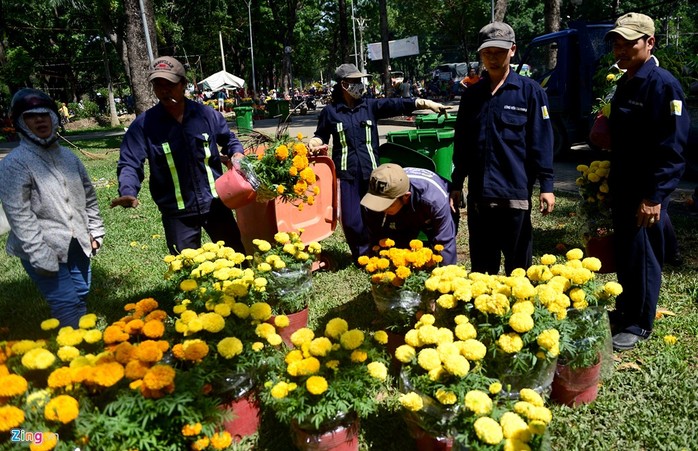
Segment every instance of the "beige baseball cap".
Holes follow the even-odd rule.
[[[182,64],[175,58],[167,56],[155,58],[152,64],[148,79],[151,83],[155,78],[163,78],[174,83],[178,83],[184,79],[186,79],[186,73]]]
[[[616,20],[614,28],[606,34],[606,38],[609,38],[611,33],[615,33],[630,41],[634,41],[644,36],[653,36],[655,32],[654,22],[652,18],[643,14],[630,12],[620,17]]]
[[[386,163],[373,170],[370,177],[368,191],[361,200],[361,205],[373,211],[380,212],[384,211],[390,207],[396,199],[408,192],[410,188],[410,184],[409,179],[403,168],[396,164]]]

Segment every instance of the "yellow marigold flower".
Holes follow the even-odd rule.
[[[96,323],[97,317],[95,314],[91,313],[89,314],[83,315],[79,320],[79,328],[84,329],[91,329],[95,327]]]
[[[489,392],[492,394],[497,394],[501,392],[502,388],[502,384],[499,382],[495,382],[489,385]]]
[[[665,335],[663,338],[664,342],[668,345],[673,345],[677,343],[677,337],[673,335]],[[1,393],[0,395],[1,397]]]
[[[350,356],[351,361],[357,363],[361,363],[365,361],[368,357],[368,355],[365,351],[356,349],[354,350],[353,350]]]
[[[289,392],[289,384],[283,381],[280,381],[271,388],[271,392],[272,397],[278,399],[282,399],[288,396]]]
[[[547,425],[545,422],[538,420],[532,420],[534,421],[529,421],[528,426],[531,433],[537,435],[544,435],[547,429]]]
[[[311,355],[318,357],[324,357],[329,353],[332,348],[332,342],[326,337],[317,337],[312,340],[309,345],[308,350]]]
[[[364,340],[364,333],[360,330],[355,329],[347,331],[340,336],[340,343],[343,348],[347,350],[353,350],[357,348],[363,344]]]
[[[615,282],[607,282],[604,286],[604,292],[611,296],[617,296],[622,293],[623,289],[622,287],[619,283]]]
[[[555,263],[556,262],[556,258],[554,255],[550,254],[544,254],[541,258],[541,264],[546,265],[551,265]]]
[[[274,235],[274,240],[278,243],[284,245],[290,242],[291,240],[290,235],[286,232],[279,232]]]
[[[540,394],[529,388],[525,388],[520,390],[519,395],[522,401],[528,402],[535,406],[544,406],[544,401]]]
[[[508,439],[515,440],[525,443],[529,442],[531,440],[532,436],[526,421],[517,414],[513,412],[505,412],[500,419],[500,424],[502,428],[504,437]]]
[[[255,329],[255,333],[258,337],[262,338],[266,338],[270,335],[276,333],[276,331],[273,325],[265,322],[266,323],[261,323],[257,325]]]
[[[92,329],[87,331],[86,330],[84,337],[84,341],[89,344],[93,344],[99,342],[102,338],[102,333],[100,330],[96,329]]]
[[[272,317],[272,310],[270,305],[264,302],[254,303],[250,308],[250,315],[253,320],[261,321],[265,321]]]
[[[367,369],[371,377],[378,379],[382,381],[386,380],[387,376],[387,367],[381,362],[372,362],[367,365]]]
[[[558,346],[559,346],[559,340],[560,336],[559,332],[555,329],[547,329],[538,336],[536,340],[539,346],[547,350],[550,350]]]
[[[143,378],[143,382],[144,386],[151,390],[159,390],[173,384],[175,376],[175,370],[171,367],[167,365],[155,365],[147,371]]]
[[[51,330],[56,328],[60,325],[60,321],[58,319],[52,318],[51,319],[45,320],[41,322],[41,329],[46,331]]]
[[[464,340],[473,339],[477,337],[477,332],[474,326],[470,323],[462,323],[455,326],[454,332],[457,338],[464,341]]]
[[[547,424],[551,423],[552,417],[552,413],[547,407],[541,406],[533,406],[528,409],[528,414],[527,416],[529,420],[537,420],[542,421]]]
[[[442,363],[437,350],[432,348],[423,348],[417,355],[417,360],[420,367],[427,371],[440,367]]]
[[[477,437],[483,442],[490,445],[498,445],[503,439],[503,432],[501,427],[497,421],[489,417],[480,417],[475,422],[473,426],[475,430]]]
[[[4,406],[0,406],[0,432],[8,432],[12,429],[20,426],[24,422],[25,418],[24,411],[14,406],[10,405],[6,405]]]
[[[79,413],[79,404],[76,399],[68,395],[59,395],[48,402],[44,409],[44,416],[47,420],[59,422],[66,424],[76,419]]]
[[[460,347],[460,353],[467,359],[471,361],[477,361],[481,360],[485,357],[487,349],[485,345],[481,342],[477,340],[473,339],[466,339],[460,343],[462,343]]]
[[[388,333],[382,330],[380,330],[375,332],[373,337],[376,342],[384,345],[388,343]]]
[[[409,242],[409,247],[414,250],[418,250],[423,248],[423,243],[422,241],[417,239],[414,239]]]
[[[23,394],[27,391],[28,387],[28,383],[26,379],[19,375],[13,374],[9,374],[4,376],[0,376],[0,398],[6,398]]]
[[[47,350],[42,348],[36,348],[30,350],[23,355],[21,361],[24,367],[31,370],[38,369],[47,369],[53,364],[56,358],[54,354]]]
[[[456,403],[457,399],[457,395],[453,392],[442,389],[438,389],[435,395],[436,399],[443,405],[452,405]]]
[[[227,449],[232,443],[233,439],[231,435],[228,431],[218,432],[214,433],[210,440],[211,441],[210,445],[215,449],[220,450]]]
[[[583,252],[580,248],[576,248],[569,250],[566,254],[567,261],[568,260],[581,260],[583,257]]]
[[[436,301],[439,306],[446,309],[452,309],[456,307],[459,302],[453,294],[443,294],[438,297]]]
[[[250,315],[250,307],[243,303],[234,303],[231,307],[232,312],[239,318],[241,319],[245,319],[249,317]]]
[[[192,291],[198,288],[198,285],[196,281],[192,279],[185,279],[180,283],[179,287],[181,291],[188,292]]]
[[[518,352],[522,349],[523,345],[523,341],[518,333],[511,332],[510,333],[502,334],[497,340],[497,345],[505,352],[509,354],[513,354]]]
[[[343,334],[348,331],[348,325],[347,321],[341,318],[333,318],[326,325],[324,334],[328,337],[336,340]]]
[[[405,344],[400,346],[396,348],[395,354],[395,358],[403,363],[408,363],[412,361],[416,356],[416,352],[415,348],[409,345]]]
[[[314,332],[310,329],[306,327],[303,327],[292,333],[290,338],[293,345],[300,348],[303,344],[309,343],[313,340],[314,336]]]
[[[74,329],[69,326],[60,329],[56,338],[57,343],[62,346],[75,346],[79,344],[83,341],[85,331],[81,329]]]
[[[492,400],[487,393],[479,390],[471,390],[466,394],[465,399],[465,407],[472,412],[478,415],[485,415],[489,414],[492,410],[493,404]]]
[[[58,349],[57,354],[59,359],[64,362],[69,362],[76,358],[80,355],[80,350],[72,346],[63,346]]]
[[[73,382],[73,376],[72,378],[73,371],[68,367],[60,367],[52,372],[49,376],[47,382],[49,388],[60,388],[70,386]],[[2,380],[0,378],[0,383]]]
[[[220,315],[211,311],[200,316],[202,323],[203,329],[209,332],[214,333],[220,332],[225,326],[225,319]]]
[[[399,397],[399,401],[402,406],[408,410],[415,412],[420,411],[423,407],[423,402],[422,397],[418,394],[414,392],[409,392],[411,393],[404,394]]]
[[[582,260],[582,263],[583,267],[591,271],[595,272],[600,270],[602,265],[601,261],[598,258],[594,257],[587,257]]]
[[[195,436],[200,434],[202,429],[202,427],[201,423],[196,422],[198,423],[192,424],[186,424],[186,425],[182,427],[182,435],[185,436]]]
[[[278,146],[275,150],[275,156],[277,160],[282,161],[288,158],[289,154],[289,150],[287,146],[282,144]]]
[[[509,322],[509,326],[515,331],[519,333],[524,333],[534,328],[534,321],[531,315],[524,313],[514,313],[510,318]]]
[[[309,393],[316,395],[319,395],[323,393],[327,390],[328,386],[327,380],[321,376],[310,376],[306,382],[306,387]]]
[[[274,325],[278,328],[285,328],[289,326],[290,325],[290,321],[287,315],[278,315],[274,317]]]
[[[443,360],[443,367],[451,374],[457,377],[463,377],[468,373],[470,369],[470,365],[467,359],[463,355],[457,354],[459,355],[450,355],[446,356]]]

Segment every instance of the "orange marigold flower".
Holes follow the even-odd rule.
[[[73,383],[73,370],[68,367],[60,367],[52,372],[49,376],[47,382],[49,388],[56,388],[67,387]]]
[[[125,330],[125,332],[131,335],[133,335],[140,332],[144,325],[144,324],[143,320],[139,319],[135,319],[127,323]]]
[[[6,432],[21,425],[25,419],[24,411],[14,406],[8,405],[4,406],[0,406],[0,432]]]
[[[167,317],[167,313],[163,310],[155,310],[151,312],[144,318],[145,323],[152,320],[163,321],[168,318]]]
[[[206,449],[209,445],[210,441],[208,437],[203,437],[203,438],[196,440],[191,446],[192,450],[197,451],[202,451]]]
[[[79,413],[79,404],[76,399],[68,395],[59,395],[48,402],[44,409],[44,416],[47,420],[60,422],[66,424],[76,419]]]
[[[9,375],[0,376],[0,398],[9,397],[20,395],[26,392],[28,388],[28,384],[27,380],[23,377],[19,375],[13,374],[7,374]]]
[[[200,434],[202,427],[201,423],[197,423],[193,424],[186,424],[186,425],[182,427],[182,435],[187,436],[194,436]]]
[[[125,377],[132,380],[140,379],[144,377],[150,367],[149,365],[145,363],[138,360],[132,360],[126,364],[124,372]]]
[[[139,301],[136,305],[137,309],[146,314],[158,308],[158,303],[155,299],[151,298],[146,298]]]
[[[103,387],[110,387],[114,385],[124,377],[125,371],[123,366],[117,362],[111,362],[96,366],[92,378],[92,382]]]
[[[151,340],[147,340],[142,342],[138,345],[135,353],[135,357],[139,360],[150,363],[158,362],[163,356],[163,352],[160,348],[158,342]]]
[[[110,325],[105,329],[103,337],[105,344],[111,344],[123,342],[129,339],[129,335],[123,331],[121,327],[114,325]]]
[[[134,358],[135,353],[136,349],[131,343],[127,342],[123,342],[116,346],[112,351],[116,361],[123,364],[127,363]]]
[[[173,355],[177,358],[184,361],[185,357],[184,346],[180,343],[176,344],[172,347],[172,349]]]
[[[197,362],[202,360],[208,353],[209,349],[208,345],[204,342],[200,340],[191,340],[183,343],[184,350],[184,359]]]
[[[42,431],[42,438],[41,442],[36,441],[29,444],[29,451],[49,451],[55,448],[57,444],[59,436],[58,434],[53,432],[47,431]]]
[[[218,432],[213,435],[210,440],[210,444],[214,449],[221,450],[228,448],[232,443],[232,437],[230,433],[226,431]]]
[[[162,389],[172,384],[173,384],[176,372],[173,368],[167,365],[155,365],[147,371],[143,379],[143,383],[146,388],[153,390],[157,390]]]

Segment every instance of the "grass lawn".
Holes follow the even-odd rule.
[[[695,233],[698,215],[689,213],[683,204],[676,203],[671,206],[672,219],[682,246],[685,262],[681,268],[666,267],[659,305],[669,312],[658,319],[651,339],[641,343],[635,350],[615,355],[615,372],[601,385],[596,403],[575,408],[553,406],[554,417],[550,430],[552,450],[683,450],[698,449],[698,377],[698,314],[696,310],[698,298],[698,237]],[[148,297],[156,298],[165,308],[172,303],[172,295],[163,277],[166,267],[162,260],[167,252],[158,212],[149,195],[146,183],[140,197],[141,205],[136,209],[109,209],[109,201],[118,195],[115,171],[120,137],[91,141],[80,141],[81,155],[95,184],[107,233],[102,251],[93,261],[93,285],[87,308],[111,321],[122,316],[124,304]],[[338,229],[332,236],[322,242],[324,253],[332,259],[333,267],[329,270],[315,273],[316,300],[309,311],[311,327],[337,315],[343,316],[353,326],[370,328],[376,314],[367,276],[351,264],[348,249]],[[0,339],[35,338],[41,320],[49,317],[49,310],[24,272],[18,260],[0,252]],[[568,249],[581,246],[581,239],[573,217],[577,195],[558,192],[558,206],[553,214],[545,219],[534,213],[534,256],[562,253],[556,249],[561,243]],[[386,409],[375,420],[362,422],[361,449],[409,451],[415,449],[414,441],[409,437],[400,416]],[[256,449],[284,450],[292,449],[286,428],[275,422],[270,412],[263,412],[263,426],[268,432],[239,444],[238,449],[248,449],[256,442]],[[458,238],[459,261],[467,266],[467,232],[463,215]],[[667,345],[663,339],[667,335],[677,336],[676,345]],[[601,276],[613,281],[614,273]],[[5,247],[5,236],[0,238],[0,246]]]

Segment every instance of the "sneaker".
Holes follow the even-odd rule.
[[[614,351],[624,351],[633,349],[636,345],[639,342],[646,339],[648,337],[643,337],[632,333],[626,332],[620,332],[620,333],[613,335],[612,338],[613,347]]]

